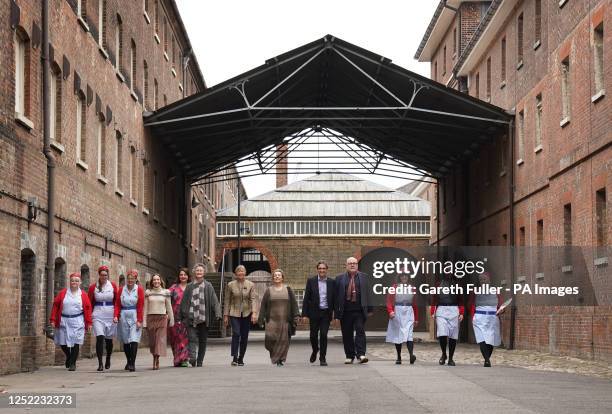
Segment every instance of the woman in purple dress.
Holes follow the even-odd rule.
[[[188,343],[188,336],[187,327],[179,320],[175,320],[174,326],[168,328],[168,338],[171,345],[174,358],[174,367],[187,367],[189,358]],[[190,277],[188,268],[179,268],[178,281],[169,288],[174,315],[178,314],[184,291],[185,288],[189,282]]]

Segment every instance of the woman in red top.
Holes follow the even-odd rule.
[[[398,274],[399,282],[393,285],[393,293],[388,293],[386,301],[389,320],[386,338],[386,342],[390,342],[395,344],[397,355],[396,364],[401,364],[401,353],[402,343],[406,342],[410,357],[410,364],[414,364],[416,357],[414,353],[413,331],[414,327],[418,325],[418,314],[416,302],[416,288],[409,284],[409,275],[405,273]]]
[[[117,325],[114,321],[114,310],[117,294],[117,287],[114,282],[109,280],[109,268],[103,265],[99,267],[98,272],[99,277],[97,283],[89,285],[88,296],[93,308],[92,314],[94,335],[96,338],[96,353],[99,364],[97,371],[103,371],[104,369],[110,369],[111,363],[111,357],[113,350],[113,338],[116,334]],[[104,349],[104,345],[106,345],[106,361],[104,367],[102,361]]]
[[[70,276],[70,287],[62,289],[54,299],[50,321],[55,328],[54,339],[55,344],[60,345],[66,357],[65,367],[74,372],[76,368],[76,361],[79,351],[79,345],[83,344],[85,332],[90,330],[92,323],[92,311],[90,302],[86,293],[80,289],[81,277],[79,273],[72,273]]]

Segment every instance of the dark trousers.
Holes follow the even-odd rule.
[[[328,331],[330,326],[330,310],[326,309],[326,310],[321,309],[318,314],[314,315],[310,318],[310,342],[314,353],[320,351],[320,359],[324,360],[326,356]]]
[[[250,329],[250,324],[251,316],[250,314],[245,317],[231,317],[230,315],[230,320],[232,331],[231,356],[243,358],[246,352],[248,342],[248,338]]]
[[[206,323],[200,323],[196,326],[188,325],[188,341],[189,339],[188,348],[191,361],[192,360],[196,359],[196,352],[197,354],[197,362],[202,364],[206,350],[206,346],[208,334],[208,328]]]
[[[364,327],[365,319],[361,310],[357,311],[345,311],[341,320],[341,326],[342,336],[346,358],[354,359],[356,357],[362,356],[366,354],[366,337]]]

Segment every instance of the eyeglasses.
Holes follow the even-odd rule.
[[[347,265],[356,265],[359,263],[355,262],[351,262],[347,263]]]

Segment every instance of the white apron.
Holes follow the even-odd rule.
[[[458,339],[459,327],[459,310],[458,306],[437,306],[435,315],[436,325],[436,337],[446,336],[453,339]]]
[[[497,346],[501,345],[500,322],[498,316],[494,314],[490,315],[475,313],[473,320],[473,325],[476,343],[484,342],[489,345]],[[476,307],[476,311],[494,312],[498,309],[494,306],[481,306]]]
[[[94,295],[93,311],[92,315],[94,336],[103,336],[107,339],[111,339],[116,335],[117,325],[113,323],[114,313],[113,299],[114,299],[113,287],[110,281],[107,281],[105,285],[102,288],[102,292],[100,292],[97,285],[95,286]]]
[[[54,343],[57,345],[65,345],[72,348],[75,344],[83,344],[84,340],[85,326],[81,293],[80,288],[74,295],[68,288],[63,303],[59,329],[54,333]]]
[[[401,344],[408,341],[413,341],[414,315],[412,305],[395,305],[394,309],[395,315],[394,319],[389,319],[386,337],[386,342],[397,344]]]
[[[138,300],[138,285],[135,285],[130,293],[126,286],[123,287],[121,297],[120,299],[122,308],[120,314],[118,330],[118,338],[120,342],[125,344],[133,342],[139,342],[141,337],[142,329],[137,327],[137,312],[136,307]],[[124,309],[127,307],[133,307],[133,309]]]

